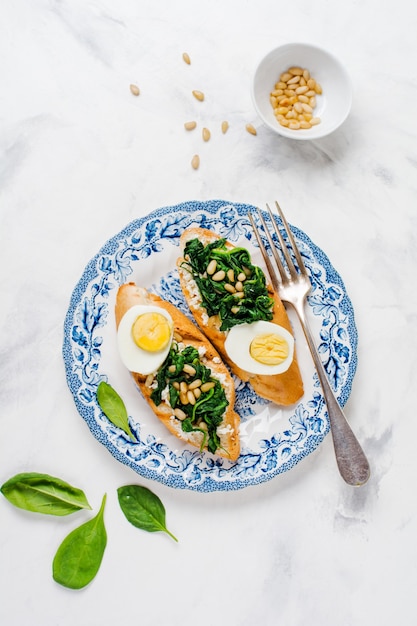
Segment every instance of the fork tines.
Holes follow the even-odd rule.
[[[268,226],[262,212],[258,207],[257,212],[280,275],[281,281],[285,283],[288,279],[286,270],[277,249],[277,245],[273,238],[274,234],[277,240],[290,275],[292,279],[296,279],[299,274],[290,254],[288,247],[280,230],[272,212],[268,204],[266,204],[273,232],[273,234]],[[304,263],[293,235],[280,206],[276,200],[275,205],[282,225],[297,263],[300,274],[307,275]],[[252,215],[248,214],[259,246],[275,288],[278,286],[274,284],[276,272],[273,268],[260,234]]]

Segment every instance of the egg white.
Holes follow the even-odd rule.
[[[126,312],[120,321],[117,333],[117,341],[120,358],[125,366],[129,371],[145,375],[153,373],[161,366],[168,354],[171,346],[173,333],[173,321],[169,313],[160,307],[149,305],[135,305]],[[158,313],[165,317],[169,322],[171,329],[171,334],[170,339],[167,345],[164,349],[154,352],[150,352],[142,349],[135,344],[132,334],[132,327],[137,317],[145,313]]]
[[[234,326],[229,331],[225,343],[225,349],[230,359],[240,368],[252,374],[269,375],[280,374],[286,371],[290,366],[293,360],[294,354],[294,339],[291,333],[286,329],[279,325],[265,321],[259,321],[249,324],[243,324]],[[289,352],[287,357],[282,363],[275,365],[269,365],[260,363],[253,358],[250,353],[250,346],[252,342],[257,336],[270,333],[281,335],[288,343]]]

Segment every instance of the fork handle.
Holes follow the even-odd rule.
[[[313,359],[320,382],[327,407],[337,464],[342,477],[348,485],[361,486],[368,480],[370,473],[369,463],[360,445],[348,423],[330,385],[310,330],[305,313],[304,302],[293,305],[298,316],[310,351]]]

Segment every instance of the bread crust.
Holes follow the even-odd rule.
[[[240,423],[240,416],[234,411],[235,393],[233,380],[216,349],[209,342],[203,333],[174,305],[138,286],[134,283],[127,283],[119,287],[116,299],[115,314],[117,328],[126,311],[137,304],[151,304],[165,309],[170,315],[173,321],[175,332],[181,335],[183,344],[192,346],[199,350],[203,345],[205,349],[204,360],[204,365],[211,370],[213,376],[220,379],[229,403],[224,414],[224,419],[217,431],[221,444],[215,454],[235,461],[240,453],[239,427]],[[173,411],[169,403],[163,400],[160,405],[156,406],[151,397],[153,389],[145,384],[147,377],[131,371],[133,379],[155,414],[170,432],[178,438],[187,443],[200,448],[203,436],[200,432],[187,433],[182,431],[181,422],[173,416]]]
[[[183,267],[184,259],[182,255],[177,260],[177,266],[182,291],[189,307],[199,327],[218,351],[224,361],[241,380],[249,382],[258,395],[277,404],[286,406],[294,404],[301,398],[304,392],[303,383],[295,350],[293,362],[285,373],[273,375],[266,375],[252,374],[240,368],[230,360],[225,349],[225,341],[228,333],[220,330],[220,319],[216,316],[208,318],[206,311],[200,304],[201,300],[198,293],[198,288],[189,271]],[[293,335],[293,331],[287,312],[281,300],[270,284],[267,285],[269,295],[274,299],[273,316],[271,321],[285,328]],[[215,233],[205,228],[194,227],[184,231],[180,238],[180,246],[183,253],[187,241],[197,238],[205,244],[221,238]],[[233,244],[226,242],[227,248],[234,248]]]

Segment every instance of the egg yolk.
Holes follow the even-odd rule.
[[[270,333],[259,335],[253,339],[250,345],[250,354],[257,362],[268,365],[277,365],[285,361],[289,354],[289,347],[287,342],[281,335]]]
[[[133,339],[137,346],[142,349],[149,352],[155,352],[164,349],[167,345],[171,336],[171,327],[169,321],[161,314],[153,312],[151,313],[145,313],[137,317],[132,327],[132,333]]]

